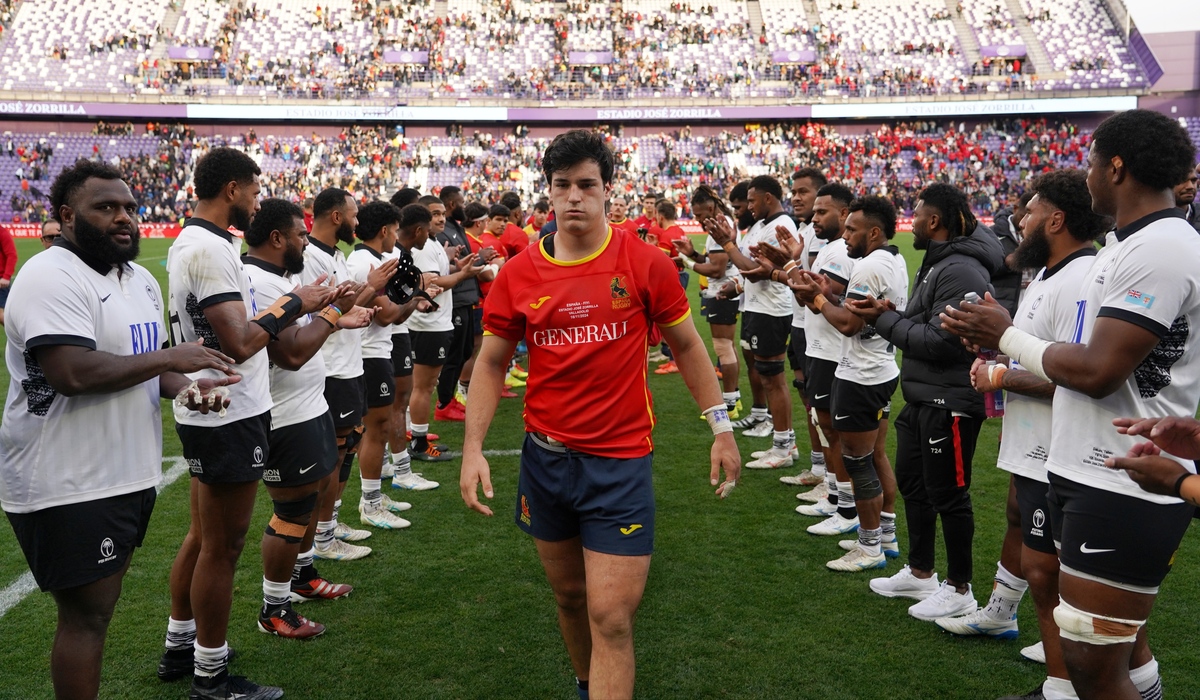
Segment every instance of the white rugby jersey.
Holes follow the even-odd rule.
[[[382,325],[374,321],[361,331],[361,354],[363,359],[390,359],[392,347],[392,324]],[[347,258],[347,264],[352,280],[365,284],[371,271],[383,263],[383,257],[380,253],[363,244],[358,244]]]
[[[793,293],[786,284],[766,280],[755,282],[747,280],[744,286],[744,301],[743,310],[778,317],[792,317]],[[796,229],[794,221],[784,211],[775,215],[756,222],[741,241],[740,248],[744,256],[752,258],[750,251],[751,247],[763,242],[778,246],[778,240],[774,228],[779,225],[784,226],[794,233]]]
[[[828,241],[818,238],[811,223],[798,230],[799,235],[804,236],[804,251],[799,262],[801,268],[807,270],[811,269],[810,261],[827,245]],[[804,329],[806,325],[806,317],[805,308],[795,298],[793,293],[792,300],[793,313],[792,322],[792,327]]]
[[[873,251],[865,257],[854,261],[847,288],[846,299],[865,299],[868,295],[891,301],[902,314],[906,306],[909,281],[905,259],[894,246],[887,246]],[[890,342],[878,335],[873,325],[865,324],[860,331],[852,336],[843,336],[841,357],[834,377],[864,386],[873,386],[899,377],[899,368],[895,360],[895,348]]]
[[[250,302],[250,280],[240,259],[241,239],[203,219],[193,218],[188,220],[168,252],[167,267],[169,282],[171,335],[175,343],[203,340],[206,347],[220,350],[219,339],[204,314],[204,309],[218,303],[237,301],[245,305],[247,320],[255,315]],[[264,349],[232,368],[243,377],[238,383],[229,386],[230,405],[224,418],[216,412],[200,415],[174,403],[175,422],[187,425],[210,427],[260,415],[271,408],[267,357]],[[203,370],[188,375],[190,379],[224,377],[217,370]]]
[[[741,280],[741,272],[727,255],[727,264],[724,273],[720,276],[709,276],[709,285],[702,291],[702,295],[707,298],[715,298],[718,291],[728,280]],[[706,253],[715,253],[728,254],[725,250],[715,242],[711,236],[706,236],[704,247]],[[742,236],[736,232],[736,224],[730,217],[725,217],[731,229],[735,231],[734,243],[740,247]],[[731,299],[739,300],[741,295],[737,295]]]
[[[325,365],[327,376],[340,379],[351,379],[363,375],[361,340],[363,330],[359,329],[337,331],[326,341],[321,350]],[[327,274],[329,282],[334,285],[352,279],[346,263],[346,258],[338,248],[329,246],[310,236],[308,240],[309,244],[305,249],[305,267],[300,276],[300,284],[310,284],[323,274]]]
[[[285,370],[269,362],[269,378],[272,401],[271,426],[272,430],[310,420],[328,412],[328,405],[324,397],[324,387],[326,369],[322,353],[318,352],[299,369],[294,371]],[[298,281],[283,268],[257,258],[246,256],[243,260],[251,281],[251,306],[259,310],[269,308],[276,300],[298,287]],[[294,322],[297,326],[304,326],[314,321],[311,315],[303,315]],[[334,337],[342,331],[336,331]]]
[[[453,330],[452,307],[452,290],[446,289],[433,299],[439,306],[437,311],[426,313],[417,311],[410,315],[406,323],[410,331],[427,332],[444,332]],[[423,272],[432,272],[442,276],[450,275],[450,263],[441,243],[433,238],[429,238],[422,249],[413,248],[410,252],[416,266]]]
[[[1060,342],[1077,342],[1082,329],[1080,291],[1086,284],[1096,252],[1094,248],[1085,248],[1061,261],[1052,268],[1044,268],[1035,275],[1020,302],[1013,323],[1017,328],[1042,339]],[[1052,400],[1026,396],[1007,391],[1001,443],[996,466],[1010,473],[1048,483],[1046,465],[1052,434]],[[1010,364],[1011,369],[1022,369],[1014,359]]]
[[[408,334],[409,330],[407,326],[407,320],[392,324],[391,329],[392,335],[401,334]],[[383,253],[384,260],[398,258],[400,257],[399,244],[396,245],[391,253]]]
[[[841,360],[842,341],[844,336],[825,319],[821,314],[805,308],[806,346],[807,357],[836,362]],[[812,266],[812,270],[844,285],[848,285],[854,263],[849,257],[844,239],[839,238],[829,242],[820,250]]]
[[[1111,471],[1102,465],[1106,457],[1121,456],[1142,439],[1118,434],[1110,421],[1118,417],[1194,416],[1200,399],[1200,350],[1196,344],[1200,318],[1200,237],[1182,218],[1182,212],[1173,208],[1148,215],[1116,231],[1097,255],[1081,291],[1083,326],[1080,342],[1088,343],[1098,317],[1116,318],[1158,334],[1159,343],[1115,393],[1098,400],[1059,386],[1053,400],[1053,431],[1047,469],[1052,473],[1089,486],[1158,503],[1180,503],[1179,499],[1142,491],[1123,471]],[[1192,460],[1177,459],[1188,471],[1196,471]]]
[[[159,350],[166,339],[159,284],[147,270],[135,263],[119,270],[82,253],[64,237],[49,249],[29,259],[12,285],[6,308],[6,361],[10,379],[0,432],[0,507],[10,513],[23,513],[126,494],[158,485],[162,471],[162,446],[159,381],[158,377],[120,391],[67,397],[57,394],[47,381],[33,351],[37,347],[74,345],[116,355],[129,356]]]

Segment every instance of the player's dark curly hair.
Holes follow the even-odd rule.
[[[706,184],[701,184],[691,193],[691,204],[693,208],[697,205],[711,203],[714,205],[718,212],[731,219],[735,218],[731,209],[712,187]]]
[[[822,187],[828,184],[828,179],[822,171],[816,168],[810,167],[807,167],[796,170],[789,178],[793,181],[807,178],[818,188]]]
[[[228,183],[248,184],[261,174],[261,170],[250,156],[238,149],[227,147],[215,147],[202,156],[196,163],[193,176],[195,196],[200,200],[214,199]]]
[[[846,185],[836,182],[823,185],[817,192],[818,197],[825,196],[844,207],[848,207],[853,202],[855,198],[852,191]]]
[[[866,217],[879,226],[889,240],[894,237],[896,229],[896,210],[892,202],[885,198],[877,196],[866,196],[855,200],[849,204],[849,212],[860,212]]]
[[[329,212],[340,208],[345,205],[346,200],[349,194],[346,190],[334,187],[330,187],[321,191],[315,198],[312,209],[314,218],[319,217]]]
[[[1124,166],[1133,179],[1152,189],[1161,190],[1171,189],[1186,179],[1196,162],[1196,150],[1185,129],[1175,120],[1155,111],[1136,109],[1119,113],[1107,119],[1097,127],[1092,136],[1094,152],[1105,161],[1117,156],[1121,158]]]
[[[547,182],[552,182],[554,173],[567,170],[585,161],[595,162],[599,167],[602,182],[606,185],[612,183],[615,167],[615,159],[612,151],[601,134],[590,130],[576,129],[557,135],[547,148],[542,158],[542,170]]]
[[[260,202],[260,209],[253,219],[250,226],[244,233],[244,238],[247,245],[252,248],[260,246],[267,242],[272,231],[289,231],[297,224],[296,219],[300,220],[298,224],[303,229],[304,212],[300,207],[289,201],[278,198],[268,198]]]
[[[393,194],[389,201],[393,205],[398,208],[402,208],[417,201],[421,196],[419,190],[409,187],[405,187]]]
[[[408,205],[399,211],[399,221],[402,229],[409,230],[421,224],[429,224],[432,220],[432,214],[428,207],[420,203]]]
[[[750,180],[749,189],[754,189],[773,196],[778,200],[782,200],[783,192],[782,186],[774,176],[768,175],[759,175]]]
[[[748,201],[748,193],[750,186],[750,180],[738,182],[730,191],[729,198],[729,202]]]
[[[503,193],[498,202],[512,211],[519,211],[522,207],[522,202],[520,194],[514,191],[508,191]]]
[[[950,232],[949,239],[971,235],[977,226],[977,221],[971,210],[967,196],[963,191],[951,185],[944,183],[936,183],[928,186],[921,192],[918,198],[927,206],[934,208],[939,212],[942,225]]]
[[[69,206],[72,197],[85,183],[88,179],[97,178],[108,180],[122,180],[122,173],[111,165],[95,161],[80,159],[71,167],[63,170],[56,178],[52,184],[50,191],[51,213],[54,219],[61,223],[61,209],[64,205]]]
[[[367,242],[376,238],[384,227],[392,224],[401,222],[401,210],[388,202],[374,200],[363,206],[358,213],[358,225],[355,232],[356,237],[363,242]],[[419,205],[414,205],[425,212],[429,215],[428,209]]]
[[[466,222],[473,222],[478,219],[488,217],[488,208],[478,202],[469,202],[464,207]]]
[[[1085,171],[1075,169],[1060,169],[1039,176],[1032,183],[1029,191],[1044,201],[1063,212],[1066,226],[1072,237],[1081,241],[1093,241],[1102,237],[1113,225],[1110,217],[1095,213],[1092,209],[1092,201],[1087,185]]]

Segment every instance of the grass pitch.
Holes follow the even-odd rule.
[[[1042,681],[1044,668],[1020,659],[1017,651],[1039,637],[1029,595],[1020,608],[1021,637],[1015,642],[955,638],[905,614],[909,601],[882,599],[867,590],[868,575],[828,572],[823,563],[841,555],[834,538],[810,537],[803,528],[816,521],[794,514],[796,490],[778,483],[779,472],[747,471],[730,500],[717,502],[707,481],[710,433],[678,376],[650,376],[657,412],[655,483],[658,506],[657,547],[636,630],[639,698],[988,698],[1030,690]],[[271,510],[263,489],[237,576],[229,642],[240,653],[232,670],[260,682],[282,685],[290,698],[557,698],[574,699],[573,677],[555,621],[553,600],[530,541],[511,523],[518,457],[491,457],[497,517],[488,519],[465,510],[457,493],[458,461],[421,466],[442,488],[410,495],[412,528],[396,532],[377,531],[367,543],[375,550],[365,561],[320,563],[324,576],[356,586],[349,599],[301,606],[302,613],[329,626],[326,635],[303,644],[257,633],[254,622],[261,595],[260,534]],[[135,556],[108,636],[101,698],[185,698],[187,683],[161,684],[154,675],[169,612],[167,582],[170,563],[188,525],[186,476],[162,491],[144,547]],[[1195,618],[1200,614],[1196,539],[1186,538],[1148,628],[1171,697],[1200,697]],[[51,597],[34,592],[0,618],[0,698],[51,698],[48,657],[56,618]],[[994,467],[1000,422],[985,423],[974,462],[976,599],[985,602],[1000,547],[1008,475]],[[519,401],[504,401],[485,446],[497,450],[518,450],[523,436]],[[27,570],[9,527],[0,525],[0,590]],[[141,260],[165,285],[166,240],[145,240]],[[359,485],[356,476],[348,485],[342,517],[355,524]],[[434,424],[444,443],[461,447],[462,424]],[[168,411],[164,420],[164,456],[181,454]],[[906,234],[898,239],[914,275],[920,259]],[[770,440],[738,437],[744,460]],[[41,248],[36,240],[18,242],[22,261]],[[79,465],[65,464],[62,469],[84,468],[91,455],[79,455]],[[807,454],[807,434],[797,429],[802,454]],[[900,515],[900,543],[906,545],[904,519]],[[890,559],[885,576],[904,564]]]

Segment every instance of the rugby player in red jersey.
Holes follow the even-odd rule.
[[[559,229],[527,252],[505,262],[484,304],[485,339],[474,369],[468,404],[460,488],[466,505],[490,517],[492,510],[478,500],[477,486],[493,497],[489,465],[482,452],[484,438],[497,408],[505,370],[518,342],[524,338],[529,348],[530,374],[525,405],[526,437],[522,453],[516,508],[516,524],[532,536],[557,601],[559,623],[579,684],[580,697],[632,698],[634,683],[633,619],[643,594],[653,548],[654,504],[651,480],[653,409],[647,385],[645,356],[648,331],[656,326],[674,349],[682,376],[710,423],[716,436],[711,452],[711,484],[716,487],[722,468],[726,478],[717,491],[723,497],[737,480],[741,466],[728,415],[705,348],[691,320],[688,302],[669,257],[631,237],[615,233],[604,218],[604,203],[611,193],[614,164],[612,153],[598,134],[580,129],[557,136],[542,157]]]

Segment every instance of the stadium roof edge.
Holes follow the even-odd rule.
[[[803,119],[903,118],[1101,112],[1123,111],[1137,107],[1137,95],[1116,96],[893,102],[758,106],[584,108],[580,107],[547,107],[523,108],[456,106],[247,105],[211,104],[146,104],[79,102],[0,101],[0,117],[106,119],[177,119],[227,121],[296,121],[319,122],[344,121],[383,122],[489,122],[724,121]]]

